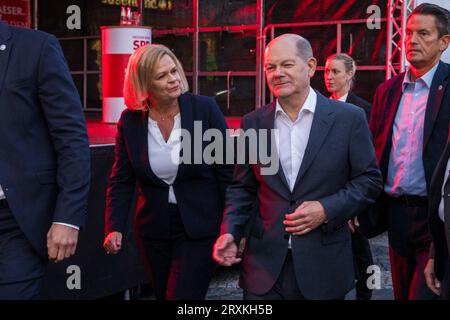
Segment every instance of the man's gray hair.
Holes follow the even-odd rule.
[[[313,57],[313,52],[312,47],[309,41],[306,39],[300,36],[297,37],[299,37],[296,42],[297,53],[299,57],[305,61],[306,62],[309,58]]]
[[[302,60],[306,62],[309,58],[313,57],[313,51],[310,42],[305,38],[297,34],[288,33],[281,35],[271,41],[288,40],[295,41],[295,43],[297,50],[297,54]]]

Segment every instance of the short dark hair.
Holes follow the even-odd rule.
[[[408,19],[413,15],[417,14],[422,15],[432,15],[435,17],[438,31],[440,37],[450,34],[450,12],[446,9],[437,5],[428,3],[422,3],[414,9]]]

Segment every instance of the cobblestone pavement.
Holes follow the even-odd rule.
[[[242,300],[242,289],[239,288],[238,283],[239,267],[235,266],[230,268],[220,267],[217,269],[209,288],[207,295],[207,300]],[[381,288],[377,290],[374,290],[372,300],[393,300],[392,284],[388,252],[388,244],[387,235],[386,233],[370,240],[371,247],[375,265],[380,266],[381,276]],[[353,289],[346,297],[347,300],[352,300],[356,297]]]

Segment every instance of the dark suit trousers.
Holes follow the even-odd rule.
[[[307,300],[303,295],[299,288],[298,289],[297,280],[294,267],[292,254],[291,250],[288,250],[285,261],[279,276],[273,287],[266,293],[260,295],[254,294],[248,291],[244,290],[243,297],[244,300]],[[344,300],[346,296],[340,297],[335,300]]]
[[[441,283],[441,299],[446,300],[450,300],[450,258],[448,257],[447,257],[445,273]]]
[[[211,237],[202,239],[192,239],[186,234],[177,205],[169,205],[169,210],[161,213],[170,215],[170,236],[166,239],[154,239],[147,237],[137,236],[136,240],[153,287],[156,299],[161,300],[201,300],[205,298],[209,285],[209,283],[216,265],[212,258],[212,251],[215,238]]]
[[[352,240],[352,246],[355,268],[355,273],[357,278],[356,287],[356,298],[359,300],[366,300],[371,299],[372,294],[372,290],[367,287],[367,281],[370,275],[367,272],[367,268],[373,264],[373,258],[368,239],[357,229],[352,235],[351,242]]]
[[[11,300],[38,299],[40,294],[42,278],[45,271],[47,262],[39,256],[32,247],[19,227],[5,201],[1,201],[0,208],[0,300]]]
[[[271,290],[264,294],[260,295],[254,294],[248,291],[244,290],[243,299],[246,300],[307,300],[300,291],[297,284],[297,279],[296,279],[291,250],[288,251],[283,267],[277,280]]]
[[[387,202],[388,233],[389,239],[389,250],[392,278],[394,290],[394,296],[396,300],[428,300],[435,299],[438,297],[427,287],[423,272],[428,259],[431,240],[428,229],[428,222],[427,209],[427,205],[409,206],[404,202],[388,197]]]

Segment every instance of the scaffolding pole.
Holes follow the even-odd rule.
[[[386,80],[405,70],[406,63],[406,59],[404,43],[407,17],[409,16],[414,8],[414,0],[388,0],[387,7],[387,22],[386,55]]]

